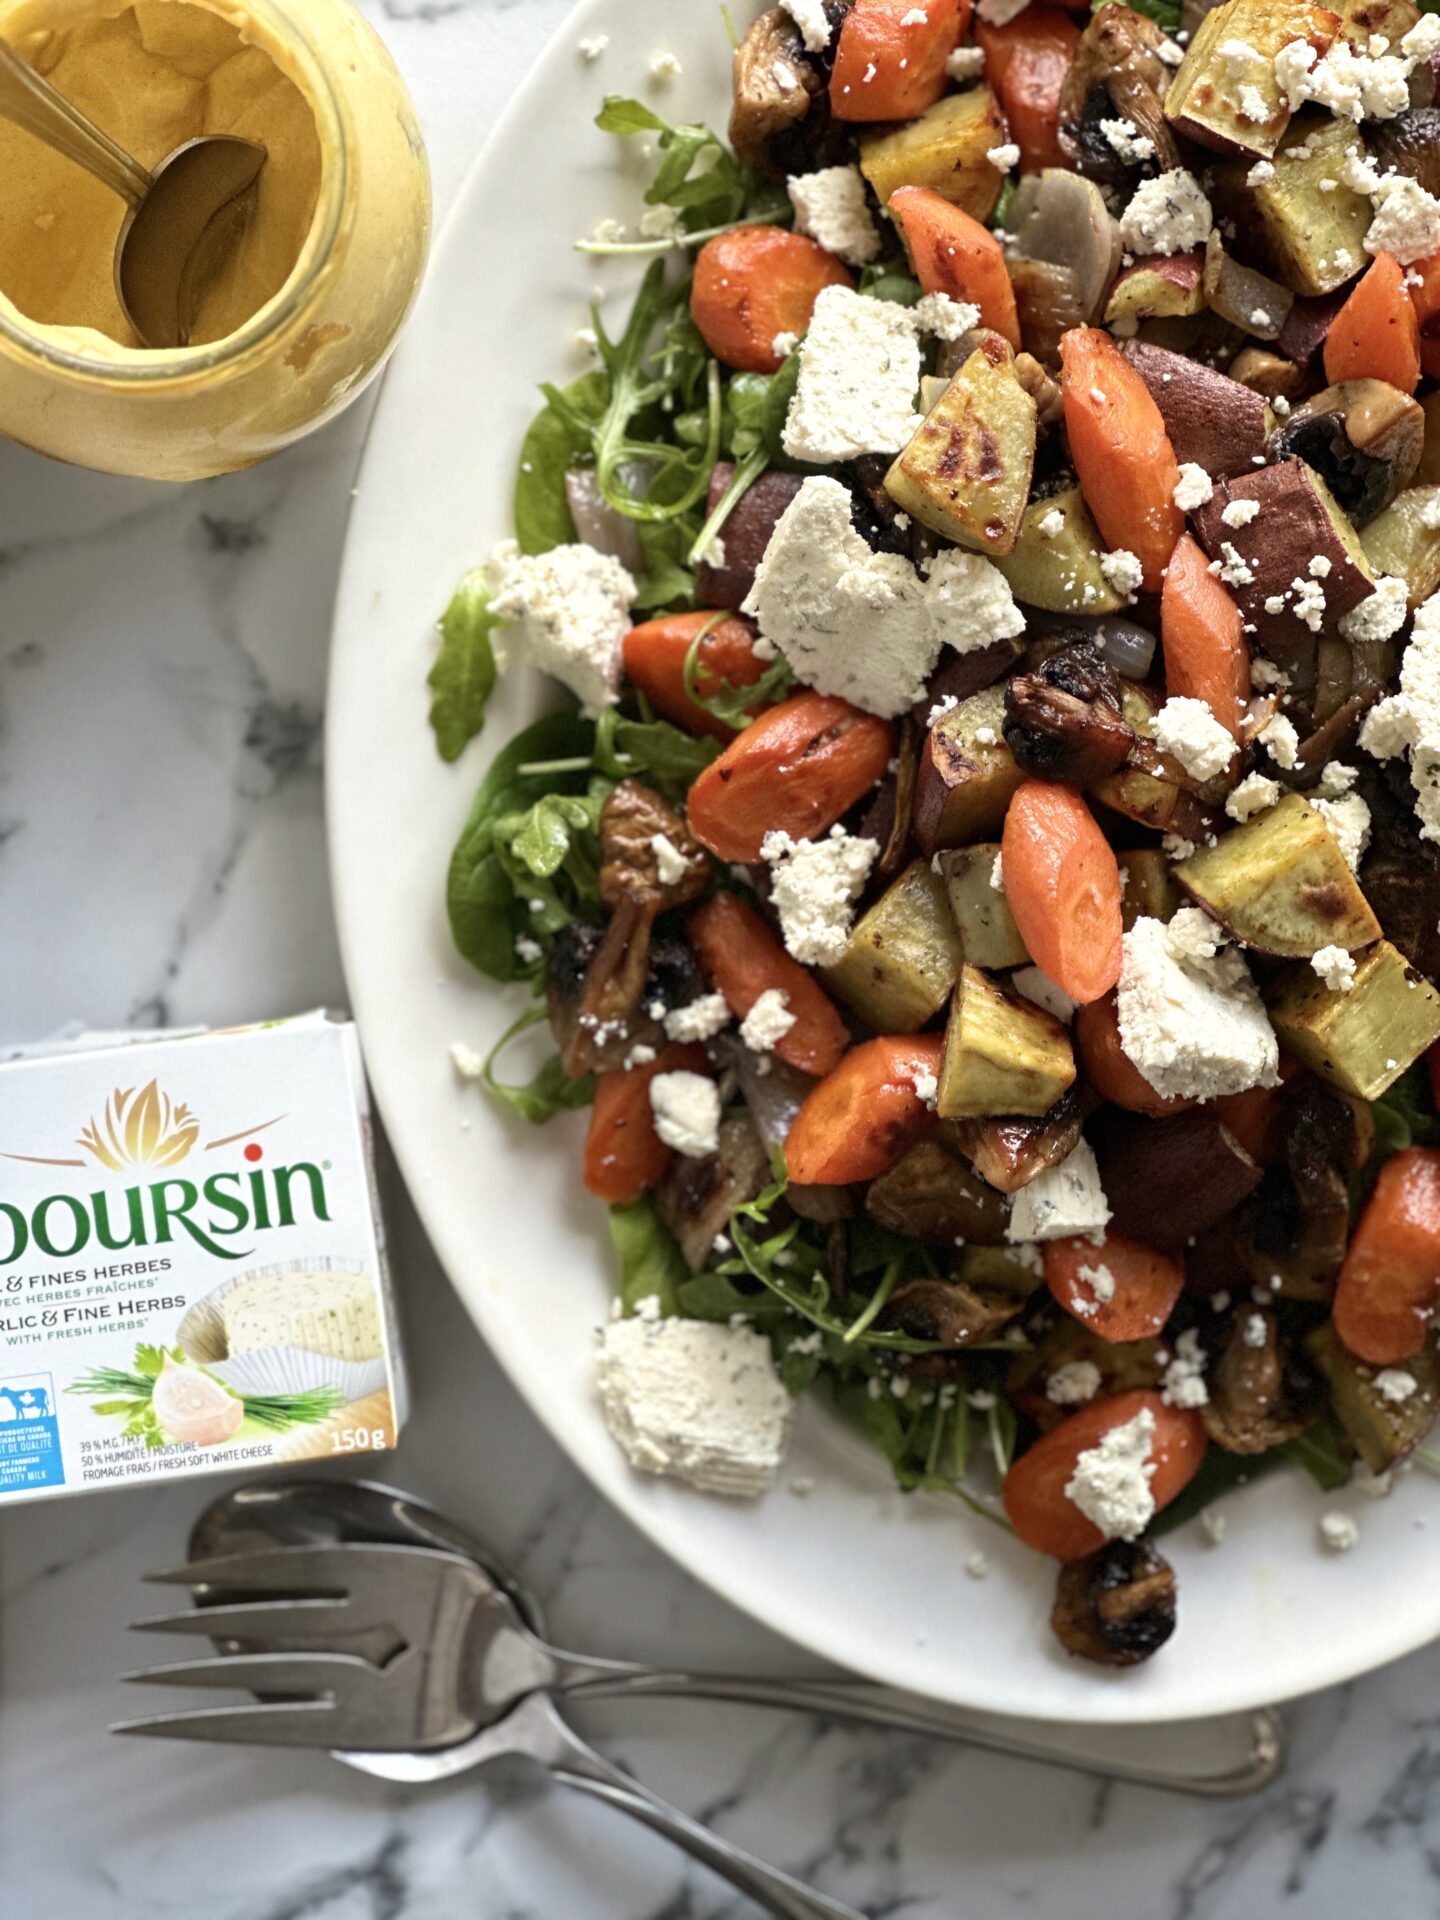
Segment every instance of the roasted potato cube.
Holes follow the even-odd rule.
[[[998,1295],[1009,1295],[1023,1301],[1036,1293],[1043,1284],[1043,1277],[1034,1265],[1025,1264],[1003,1245],[976,1244],[967,1244],[961,1253],[959,1264],[960,1277],[968,1284]]]
[[[914,806],[914,832],[926,858],[941,849],[967,845],[999,831],[1009,802],[1024,776],[1003,738],[1005,703],[1004,687],[988,687],[942,717],[929,729],[922,753]]]
[[[1399,1402],[1388,1399],[1375,1385],[1376,1370],[1357,1359],[1342,1344],[1332,1321],[1327,1320],[1305,1337],[1305,1352],[1328,1386],[1331,1408],[1359,1456],[1372,1473],[1381,1474],[1410,1452],[1430,1428],[1440,1405],[1440,1358],[1432,1341],[1405,1362],[1405,1368],[1416,1380],[1417,1390]]]
[[[866,1193],[866,1211],[879,1225],[912,1237],[953,1247],[957,1240],[995,1245],[1003,1242],[1008,1208],[1000,1194],[938,1140],[924,1140],[913,1147],[889,1170],[872,1181]]]
[[[1104,323],[1118,333],[1132,333],[1140,320],[1192,316],[1201,312],[1205,303],[1203,279],[1204,255],[1199,249],[1187,252],[1139,259],[1115,280],[1104,311]]]
[[[1367,258],[1362,244],[1374,211],[1369,200],[1340,181],[1340,170],[1349,155],[1365,156],[1363,142],[1353,122],[1326,114],[1308,112],[1295,116],[1280,143],[1272,176],[1251,186],[1249,160],[1224,161],[1216,170],[1211,198],[1216,217],[1234,224],[1248,259],[1296,294],[1313,296],[1329,293],[1352,277]]]
[[[1204,283],[1206,302],[1212,311],[1230,324],[1263,340],[1278,339],[1293,304],[1294,295],[1272,278],[1230,257],[1218,229],[1211,229],[1206,245]]]
[[[1379,939],[1381,929],[1324,817],[1299,794],[1286,794],[1276,806],[1221,835],[1213,847],[1202,847],[1174,867],[1174,878],[1183,890],[1241,941],[1260,952],[1306,959],[1324,946],[1339,945],[1353,952]]]
[[[1440,587],[1440,483],[1409,487],[1397,496],[1393,503],[1364,529],[1362,540],[1365,557],[1374,575],[1389,574],[1405,579],[1412,612]]]
[[[941,852],[936,858],[960,938],[965,961],[983,969],[1002,969],[1026,964],[1030,957],[1016,926],[1004,893],[990,882],[1000,850],[998,843],[984,844]]]
[[[1146,917],[1168,922],[1181,903],[1182,895],[1172,876],[1168,858],[1162,850],[1147,848],[1121,852],[1117,857],[1122,883],[1122,920],[1127,931],[1139,918]]]
[[[1229,0],[1203,17],[1165,98],[1165,117],[1184,135],[1213,150],[1267,157],[1273,153],[1290,120],[1289,110],[1274,72],[1274,58],[1283,46],[1297,39],[1309,40],[1319,58],[1326,52],[1340,29],[1339,16],[1311,0]],[[1251,47],[1257,56],[1243,74],[1243,83],[1256,88],[1268,112],[1258,120],[1241,113],[1240,82],[1218,55],[1222,44],[1234,42]]]
[[[1072,487],[1026,506],[1012,552],[993,556],[1017,599],[1026,604],[1051,612],[1099,614],[1118,611],[1126,602],[1101,572],[1102,543],[1079,487]],[[1056,529],[1054,516],[1059,514],[1062,524]]]
[[[1229,377],[1252,390],[1269,402],[1277,398],[1290,399],[1300,393],[1305,385],[1305,370],[1295,362],[1279,353],[1255,346],[1246,346],[1230,364]]]
[[[959,1119],[1000,1115],[1042,1115],[1048,1112],[1074,1082],[1076,1070],[1068,1033],[1058,1020],[1030,1002],[1010,996],[986,974],[969,965],[963,965],[952,1003],[939,1082],[938,1110],[942,1117]]]
[[[1141,825],[1191,841],[1199,840],[1210,828],[1213,815],[1203,802],[1178,782],[1136,766],[1129,766],[1092,784],[1088,790],[1094,800]]]
[[[1418,21],[1421,11],[1409,0],[1338,0],[1334,10],[1340,16],[1342,37],[1362,53],[1368,52],[1370,39],[1377,34],[1384,37],[1393,48]]]
[[[915,860],[857,923],[839,960],[824,973],[828,986],[840,999],[878,1032],[915,1032],[945,1004],[961,965],[961,944],[944,884],[925,861]]]
[[[1002,191],[1003,175],[987,158],[991,149],[1005,143],[1008,137],[1002,112],[993,93],[984,83],[946,96],[915,119],[888,130],[860,135],[860,167],[883,206],[898,188],[911,185],[931,188],[982,222],[988,221]]]
[[[1037,435],[1035,402],[1016,377],[1013,350],[999,334],[987,331],[980,345],[971,353],[886,476],[885,489],[899,507],[948,540],[990,554],[1008,554],[1015,548],[1030,489]]]
[[[1440,1035],[1440,995],[1388,941],[1379,940],[1358,958],[1351,991],[1332,992],[1308,965],[1288,969],[1275,984],[1269,1002],[1271,1019],[1282,1045],[1320,1077],[1346,1093],[1370,1102],[1378,1098]]]
[[[1421,460],[1415,476],[1415,484],[1426,486],[1440,485],[1440,388],[1425,396],[1421,403],[1425,422],[1424,441]]]
[[[1195,461],[1214,477],[1252,474],[1256,458],[1263,458],[1267,426],[1265,402],[1256,392],[1212,368],[1149,341],[1127,343],[1123,350],[1144,381],[1161,414],[1178,461]]]

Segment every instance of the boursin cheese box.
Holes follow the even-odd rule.
[[[363,1067],[353,1026],[315,1013],[262,1027],[115,1043],[103,1038],[0,1065],[0,1502],[391,1448],[405,1416],[404,1381],[386,1276]]]

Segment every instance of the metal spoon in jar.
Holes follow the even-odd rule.
[[[266,148],[235,136],[203,136],[179,145],[151,174],[97,127],[6,44],[0,40],[0,114],[78,164],[125,200],[129,209],[115,247],[114,280],[121,307],[144,346],[159,349],[188,346],[200,303],[212,280],[240,242],[253,215]]]

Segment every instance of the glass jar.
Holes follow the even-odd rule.
[[[346,0],[189,0],[239,27],[301,91],[314,116],[321,160],[315,210],[297,260],[278,292],[237,329],[211,344],[161,352],[125,347],[93,332],[36,324],[0,292],[0,433],[56,459],[119,474],[180,481],[231,471],[260,461],[312,431],[352,402],[384,363],[419,287],[430,238],[430,183],[423,143],[409,94],[381,40]],[[79,7],[61,0],[42,17],[69,25],[93,12],[118,13],[122,6]],[[0,36],[21,10],[0,0]]]

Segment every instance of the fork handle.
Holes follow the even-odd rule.
[[[552,1709],[549,1730],[556,1747],[546,1760],[552,1777],[623,1812],[670,1841],[735,1887],[776,1920],[865,1920],[854,1908],[829,1898],[761,1860],[694,1821],[595,1751],[568,1727]]]
[[[612,1697],[688,1697],[803,1711],[955,1742],[1134,1784],[1141,1784],[1200,1797],[1233,1797],[1256,1791],[1273,1779],[1283,1765],[1285,1745],[1282,1723],[1274,1712],[1235,1713],[1209,1720],[1166,1725],[1071,1725],[1019,1720],[952,1706],[860,1680],[814,1680],[666,1670],[559,1655],[560,1675],[554,1684],[567,1706]]]

